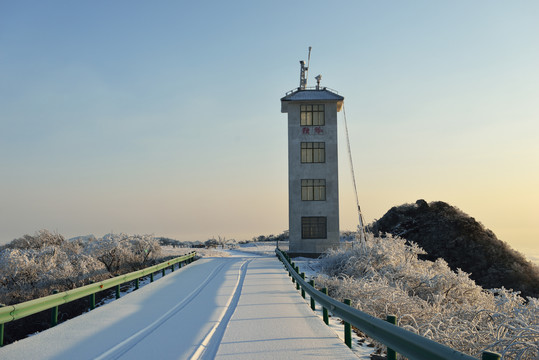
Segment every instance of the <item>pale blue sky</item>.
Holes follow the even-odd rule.
[[[477,219],[518,250],[539,252],[536,206],[539,201],[539,104],[539,3],[535,1],[275,1],[271,2],[95,1],[0,1],[0,244],[44,227],[68,236],[107,232],[150,233],[187,240],[202,240],[218,235],[243,239],[261,234],[278,233],[287,228],[287,181],[286,114],[281,114],[279,98],[299,84],[299,60],[306,58],[308,45],[313,47],[309,83],[321,72],[323,84],[344,95],[362,208],[367,221],[381,217],[390,207],[419,199],[448,201]],[[341,229],[354,229],[357,223],[345,147],[341,145]]]

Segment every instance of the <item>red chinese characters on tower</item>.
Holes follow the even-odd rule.
[[[323,127],[319,126],[313,128],[309,127],[302,127],[302,134],[307,135],[313,134],[318,135],[322,135],[324,132]],[[310,131],[313,130],[313,132]]]

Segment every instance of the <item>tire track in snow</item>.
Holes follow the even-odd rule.
[[[217,353],[227,326],[231,318],[235,311],[241,295],[244,280],[247,272],[247,268],[252,259],[244,262],[239,269],[239,275],[232,295],[229,299],[217,323],[213,326],[197,349],[191,357],[191,360],[206,359],[213,359]]]
[[[219,273],[226,264],[226,262],[224,262],[216,267],[204,280],[201,284],[179,303],[152,323],[105,352],[94,359],[96,360],[117,359],[128,351],[149,335],[170,318],[180,311],[194,299],[204,289],[217,273]]]

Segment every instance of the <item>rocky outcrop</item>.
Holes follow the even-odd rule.
[[[426,258],[432,260],[443,258],[453,270],[459,268],[468,273],[477,283],[485,288],[496,288],[503,287],[520,291],[525,296],[539,297],[539,268],[525,259],[523,255],[512,249],[504,242],[498,239],[495,234],[473,218],[464,213],[455,207],[440,201],[428,203],[423,200],[417,200],[415,204],[407,204],[391,208],[382,218],[374,222],[370,227],[375,235],[382,236],[386,233],[399,236],[409,241],[415,242],[427,252]]]

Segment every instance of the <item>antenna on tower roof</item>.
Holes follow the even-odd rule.
[[[316,90],[319,90],[320,88],[320,84],[322,77],[322,76],[320,73],[319,75],[314,78],[317,80]]]
[[[300,60],[301,71],[300,72],[300,89],[303,90],[306,88],[307,82],[308,71],[310,63],[310,59],[311,51],[312,47],[310,45],[309,48],[307,66],[305,66],[305,62],[302,60]]]

